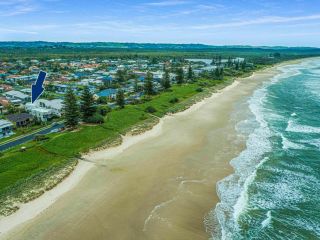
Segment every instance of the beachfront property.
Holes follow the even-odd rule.
[[[32,104],[32,103],[28,103],[25,105],[25,109],[32,115],[36,118],[43,122],[45,122],[51,119],[55,116],[57,117],[61,117],[62,113],[63,105],[63,100],[59,99],[49,100],[43,99],[39,99]]]
[[[51,110],[53,115],[60,117],[61,117],[62,113],[63,105],[63,100],[61,99],[45,100],[47,99],[40,99],[34,103],[38,104],[40,107],[44,108],[49,109]]]
[[[39,107],[34,107],[36,108],[33,108],[29,110],[28,110],[32,116],[33,116],[38,120],[42,122],[46,122],[52,119],[53,115],[52,111],[49,109],[47,109]]]
[[[1,119],[0,122],[0,138],[1,138],[13,135],[13,133],[12,129],[13,125],[10,121]]]

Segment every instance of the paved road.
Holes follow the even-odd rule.
[[[7,142],[0,144],[0,151],[3,151],[8,149],[14,147],[32,140],[36,137],[35,136],[40,134],[43,135],[56,131],[64,127],[64,124],[62,123],[57,123],[53,124],[49,127],[39,131],[31,133],[27,135],[19,137],[15,139],[10,140]]]

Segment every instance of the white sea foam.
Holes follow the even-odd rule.
[[[282,147],[284,150],[293,149],[305,149],[306,147],[302,144],[295,143],[289,140],[285,137],[283,136],[285,135],[281,134],[282,142]]]
[[[263,228],[267,227],[271,222],[272,218],[271,213],[271,211],[268,211],[266,215],[267,215],[266,219],[261,223],[262,227]]]
[[[320,139],[312,139],[314,140],[310,140],[306,143],[308,143],[312,145],[318,147],[316,148],[320,148]]]
[[[262,157],[266,152],[271,150],[271,146],[268,138],[272,136],[272,134],[265,120],[262,105],[267,93],[266,89],[267,84],[264,88],[257,90],[249,101],[250,110],[255,115],[255,121],[259,127],[252,131],[247,141],[247,149],[241,153],[238,157],[232,160],[231,164],[235,170],[234,174],[217,183],[217,191],[221,202],[216,206],[215,213],[217,217],[217,220],[221,226],[221,235],[222,239],[227,239],[231,238],[232,234],[237,228],[237,220],[238,218],[246,208],[247,198],[247,190],[249,186],[255,179],[257,167],[259,167],[262,160],[267,161]]]
[[[320,127],[318,127],[307,125],[300,124],[291,119],[288,121],[288,125],[286,129],[287,132],[307,133],[320,133]]]
[[[261,89],[256,90],[249,102],[250,111],[255,115],[255,123],[259,123],[257,128],[254,123],[252,125],[255,129],[251,131],[246,130],[242,132],[250,132],[247,142],[247,148],[236,158],[231,161],[231,165],[234,167],[235,173],[217,183],[217,192],[221,202],[217,204],[212,219],[219,223],[220,227],[220,235],[216,232],[211,233],[215,240],[217,235],[223,239],[233,239],[236,235],[239,229],[237,222],[240,216],[245,212],[248,201],[248,189],[251,184],[253,184],[256,177],[256,171],[269,159],[264,157],[265,154],[272,149],[269,139],[274,133],[269,129],[268,124],[265,119],[265,100],[268,93],[266,88],[270,85],[282,80],[302,73],[300,70],[302,66],[296,65],[291,67],[283,67],[279,68],[282,73],[274,77],[270,82],[265,84]],[[276,120],[283,120],[283,117],[277,114],[273,114],[271,117]],[[242,125],[248,128],[247,122],[243,122],[236,127],[240,129]],[[285,190],[284,185],[280,188]],[[288,141],[286,145],[288,148]]]
[[[308,199],[305,194],[309,194],[312,196],[314,193],[319,191],[320,181],[314,176],[312,174],[313,169],[308,168],[304,168],[297,164],[293,170],[289,170],[279,166],[277,168],[273,167],[263,167],[263,169],[270,172],[273,177],[268,181],[259,182],[259,187],[260,191],[252,197],[251,195],[250,203],[252,206],[256,206],[260,209],[266,209],[264,210],[275,209],[291,209],[296,208],[297,204],[304,203]],[[287,164],[287,167],[292,167],[292,165]],[[265,198],[264,196],[270,196],[269,198]]]
[[[149,224],[151,220],[156,219],[161,222],[165,223],[166,224],[170,227],[171,225],[171,223],[165,218],[160,215],[159,211],[164,207],[176,200],[176,198],[174,198],[167,201],[161,203],[155,206],[152,210],[149,215],[146,219],[144,223],[143,232],[147,231],[148,224]]]

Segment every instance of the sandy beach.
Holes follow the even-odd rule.
[[[90,153],[85,157],[89,162],[81,162],[75,171],[64,182],[34,201],[25,205],[16,213],[9,217],[0,220],[0,239],[152,239],[208,239],[204,222],[206,214],[212,209],[219,200],[216,193],[215,188],[217,182],[230,174],[233,170],[229,164],[230,160],[239,154],[245,147],[245,137],[237,134],[234,126],[246,116],[248,109],[246,101],[253,91],[277,72],[274,67],[257,73],[250,77],[237,80],[233,84],[183,112],[165,117],[150,131],[138,136],[130,137],[125,137],[122,145],[114,148]]]

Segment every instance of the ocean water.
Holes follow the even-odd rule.
[[[241,134],[246,134],[247,138],[246,149],[237,157],[231,161],[235,173],[222,180],[217,185],[220,202],[210,214],[211,223],[216,227],[209,228],[214,239],[320,239],[320,59],[310,59],[294,65],[279,67],[280,73],[255,92],[248,101],[250,112],[246,120],[237,124],[237,131]]]

